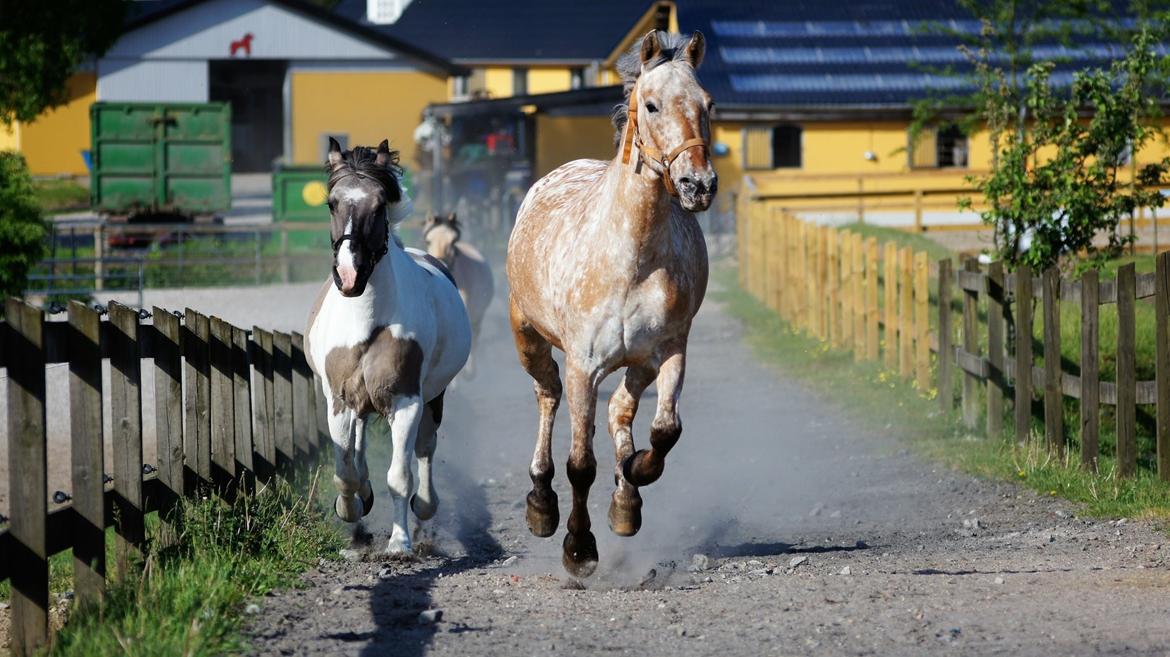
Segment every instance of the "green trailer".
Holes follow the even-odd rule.
[[[231,208],[231,109],[229,103],[145,103],[99,102],[91,105],[91,205],[94,210],[118,218],[170,215],[191,219],[208,219]]]
[[[327,175],[322,165],[279,165],[272,175],[273,197],[273,222],[326,222],[330,219],[327,203]]]

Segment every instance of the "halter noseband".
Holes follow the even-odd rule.
[[[707,140],[700,138],[692,138],[685,141],[664,156],[659,150],[643,142],[638,132],[638,106],[637,87],[636,82],[631,90],[628,108],[628,116],[623,148],[622,163],[626,164],[630,162],[632,146],[636,144],[638,148],[638,159],[642,162],[652,161],[662,167],[661,175],[666,191],[673,197],[678,197],[678,192],[670,175],[670,167],[674,160],[684,152],[692,148],[701,147],[706,151],[709,147]]]

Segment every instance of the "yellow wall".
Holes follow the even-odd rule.
[[[484,86],[486,90],[491,98],[503,98],[510,97],[513,92],[513,70],[509,67],[487,67],[484,71]]]
[[[614,129],[609,119],[605,117],[556,117],[536,115],[536,178],[541,177],[562,164],[576,159],[589,158],[604,160],[610,160],[616,155],[616,149],[613,144]]]
[[[534,68],[527,71],[528,94],[552,93],[570,90],[571,86],[571,74],[570,69],[562,67],[556,68]]]
[[[5,126],[0,123],[0,151],[11,150],[19,150],[20,144],[20,125],[17,121],[10,126]]]
[[[415,168],[415,148],[413,132],[420,122],[423,109],[430,103],[445,102],[448,89],[446,79],[415,71],[371,71],[367,72],[311,71],[294,71],[292,78],[291,105],[293,161],[297,163],[320,163],[320,135],[326,131],[349,134],[349,145],[375,145],[387,137],[393,147],[401,152],[403,164]],[[340,98],[354,101],[336,102]]]
[[[25,156],[31,172],[35,175],[53,175],[62,174],[81,175],[87,173],[81,151],[89,149],[90,143],[89,107],[96,99],[96,75],[92,73],[77,73],[67,81],[67,103],[46,112],[31,123],[20,125],[18,133],[18,148]],[[6,139],[0,135],[0,149]]]

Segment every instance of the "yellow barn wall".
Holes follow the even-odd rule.
[[[319,142],[321,133],[332,132],[349,134],[349,145],[375,145],[388,137],[392,146],[400,151],[403,164],[415,168],[416,150],[412,133],[420,122],[423,109],[430,103],[444,102],[448,96],[446,79],[415,71],[368,71],[354,72],[332,71],[293,71],[291,93],[292,160],[296,163],[314,164],[320,161]],[[350,99],[361,98],[360,102],[336,102],[337,98]]]
[[[34,121],[20,126],[18,144],[28,163],[30,171],[35,175],[84,175],[87,171],[81,152],[90,148],[90,131],[89,108],[96,100],[96,75],[91,72],[73,74],[67,82],[67,102],[63,105],[45,112]]]
[[[15,122],[9,126],[0,125],[0,151],[14,151],[20,149],[20,126],[19,122]]]
[[[542,177],[560,165],[573,160],[586,158],[609,160],[615,157],[616,149],[613,144],[614,131],[609,119],[605,117],[557,117],[537,115],[536,132],[536,177]]]
[[[571,86],[571,71],[566,68],[551,68],[534,68],[529,70],[527,76],[528,94],[552,93],[570,90]]]
[[[513,69],[509,67],[488,67],[484,69],[484,86],[490,98],[503,98],[510,97],[513,93]]]

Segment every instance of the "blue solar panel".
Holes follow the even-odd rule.
[[[979,34],[981,27],[980,22],[973,20],[951,20],[942,22],[895,20],[867,21],[765,21],[713,20],[711,26],[716,35],[726,37],[804,37],[813,36],[836,37],[918,35],[932,32],[932,26],[940,26],[944,31],[965,34]]]
[[[719,53],[726,64],[809,64],[827,63],[840,64],[892,64],[916,62],[921,63],[955,63],[965,61],[965,57],[955,46],[919,47],[883,47],[870,46],[866,47],[822,47],[818,48],[796,47],[791,48],[739,47],[720,47]]]

